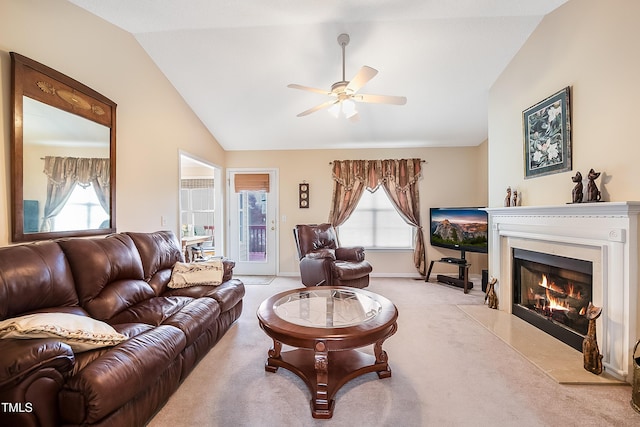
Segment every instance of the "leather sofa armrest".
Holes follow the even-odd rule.
[[[65,380],[71,373],[75,364],[74,354],[69,346],[55,339],[0,339],[0,401],[14,409],[7,410],[4,406],[0,411],[0,425],[53,427],[59,425],[59,415],[57,397]]]
[[[69,346],[55,339],[0,339],[0,381],[0,389],[14,386],[35,371],[47,368],[52,368],[64,375],[71,371],[75,363],[75,358],[73,352]]]
[[[222,281],[223,283],[233,278],[233,270],[235,266],[235,261],[227,258],[223,258],[222,260],[223,266],[223,277]]]
[[[344,261],[355,261],[359,262],[365,260],[365,252],[364,247],[360,246],[355,246],[353,247],[340,247],[335,250],[336,259]]]

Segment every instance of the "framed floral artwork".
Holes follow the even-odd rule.
[[[530,178],[572,170],[571,132],[570,119],[570,87],[567,87],[527,109],[523,112],[524,146],[525,178]]]

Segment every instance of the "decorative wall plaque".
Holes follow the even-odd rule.
[[[309,208],[309,184],[307,183],[303,183],[299,184],[299,208]]]

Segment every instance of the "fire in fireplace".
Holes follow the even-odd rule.
[[[588,330],[588,321],[584,315],[592,296],[592,262],[519,249],[513,249],[514,277],[513,283],[514,287],[513,314],[521,318],[580,351],[582,350],[582,342]]]

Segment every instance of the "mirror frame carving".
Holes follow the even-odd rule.
[[[13,109],[11,135],[11,166],[12,180],[11,184],[12,232],[12,242],[21,242],[69,237],[89,236],[109,234],[116,232],[115,217],[116,171],[116,104],[99,93],[79,82],[51,68],[14,52],[10,52],[12,67],[11,92]],[[23,183],[24,185],[23,165],[23,95],[43,103],[82,117],[110,128],[110,202],[109,207],[110,227],[101,229],[85,229],[64,231],[24,233]],[[83,109],[74,105],[75,97],[79,99]],[[74,97],[64,96],[69,94],[75,95]]]

